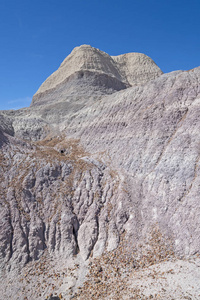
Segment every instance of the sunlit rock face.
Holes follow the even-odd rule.
[[[86,279],[85,275],[92,264],[98,269],[102,282],[107,273],[103,273],[111,260],[116,279],[119,274],[118,269],[123,270],[124,278],[129,278],[132,268],[140,268],[162,262],[174,258],[190,258],[199,253],[200,237],[199,221],[200,211],[199,193],[200,179],[199,173],[200,145],[199,137],[200,123],[200,67],[187,71],[180,71],[164,74],[154,62],[144,54],[134,53],[112,56],[90,46],[84,45],[74,49],[57,70],[41,86],[34,96],[30,107],[16,111],[0,111],[0,187],[1,194],[0,211],[0,252],[1,274],[5,277],[2,285],[3,296],[15,299],[24,295],[30,299],[35,299],[34,290],[37,285],[38,292],[37,299],[43,299],[56,292],[68,300]],[[111,279],[110,298],[115,299],[113,287],[115,281]],[[15,283],[11,292],[8,282],[15,276]],[[87,297],[87,284],[81,292]],[[160,292],[166,300],[169,295],[163,291]],[[77,299],[81,299],[81,295],[76,294]],[[17,269],[21,272],[16,276]],[[126,299],[125,294],[120,297]]]
[[[40,96],[42,98],[42,94],[59,87],[78,78],[91,79],[96,78],[96,82],[92,83],[88,82],[88,86],[93,83],[101,89],[105,89],[119,90],[125,88],[126,86],[130,86],[142,84],[161,75],[162,72],[152,59],[145,55],[140,53],[132,53],[116,56],[110,56],[104,52],[87,45],[83,45],[79,47],[76,47],[66,59],[62,63],[57,71],[56,71],[44,82],[36,93],[33,99],[32,105],[37,104],[41,101],[35,99]]]

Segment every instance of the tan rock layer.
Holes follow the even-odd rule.
[[[66,59],[62,63],[57,71],[56,71],[49,77],[46,80],[41,86],[35,95],[43,93],[56,87],[63,82],[69,77],[75,73],[81,71],[88,71],[93,72],[99,74],[105,74],[118,80],[127,85],[137,85],[142,84],[161,75],[162,73],[158,66],[154,63],[152,59],[145,55],[140,53],[131,53],[118,56],[110,56],[104,52],[94,48],[88,45],[83,45],[79,47],[76,47]]]

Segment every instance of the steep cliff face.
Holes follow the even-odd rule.
[[[31,107],[17,111],[2,111],[0,115],[0,187],[1,194],[0,211],[0,251],[1,273],[5,278],[2,286],[3,296],[15,299],[24,295],[30,299],[35,299],[34,288],[38,290],[37,298],[42,299],[54,292],[61,293],[66,300],[77,291],[75,298],[80,299],[90,297],[91,283],[95,284],[94,299],[118,299],[118,294],[111,288],[117,281],[120,287],[120,297],[127,299],[121,288],[133,270],[157,264],[167,260],[172,264],[172,258],[191,258],[199,254],[200,237],[199,220],[200,211],[199,196],[199,170],[200,146],[199,142],[200,92],[200,68],[163,74],[153,61],[143,54],[133,53],[112,57],[97,49],[84,45],[74,49],[61,65],[59,69],[44,82],[34,97]],[[150,295],[150,289],[146,290],[144,295],[134,289],[136,300]],[[89,279],[78,294],[77,289],[84,281],[89,268]],[[16,282],[11,291],[8,282],[14,277]],[[170,296],[160,288],[160,292],[165,299]],[[177,299],[187,295],[181,292],[175,295]],[[196,286],[193,295],[197,296],[200,291]],[[111,276],[104,289],[103,284]],[[105,294],[99,294],[100,288]],[[20,269],[21,274],[15,274]],[[56,277],[56,283],[51,279]]]

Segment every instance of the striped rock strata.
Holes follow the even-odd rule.
[[[78,299],[86,298],[97,299],[118,299],[118,293],[122,299],[128,299],[132,287],[128,286],[123,290],[119,282],[128,282],[126,278],[133,278],[145,268],[156,268],[157,264],[166,271],[166,266],[184,266],[184,274],[190,273],[191,296],[198,300],[199,288],[194,284],[199,276],[197,258],[199,254],[200,236],[199,226],[200,206],[199,198],[200,176],[199,160],[200,156],[199,131],[200,127],[200,68],[163,74],[153,61],[143,54],[133,53],[112,57],[97,49],[84,45],[74,49],[61,65],[59,69],[46,80],[34,96],[31,107],[15,111],[1,111],[0,116],[1,199],[0,206],[0,257],[2,281],[1,288],[3,297],[14,299],[25,297],[34,299],[37,290],[37,299],[42,299],[56,293],[59,298],[70,299],[73,295]],[[158,299],[151,289],[133,290],[133,300],[148,297]],[[166,291],[166,285],[162,284],[154,290],[165,299],[174,293],[172,286]],[[188,295],[184,285],[176,295],[176,299],[182,299]],[[192,278],[192,264],[195,264],[195,271]],[[11,290],[9,282],[15,278]],[[180,259],[186,259],[187,263],[182,264]],[[178,275],[172,279],[174,284]]]

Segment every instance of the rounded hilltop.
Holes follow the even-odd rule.
[[[78,47],[75,47],[69,55],[65,59],[61,64],[59,68],[50,76],[46,80],[39,88],[35,95],[43,93],[47,91],[55,88],[59,85],[63,83],[72,76],[71,80],[75,77],[72,75],[82,72],[83,75],[86,71],[97,75],[102,75],[103,74],[115,79],[129,86],[139,85],[144,83],[161,75],[163,73],[153,60],[144,54],[138,53],[132,53],[124,54],[117,56],[111,56],[104,52],[89,45],[82,45]]]

